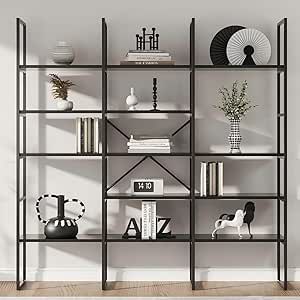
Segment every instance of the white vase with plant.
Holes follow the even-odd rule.
[[[251,100],[248,99],[247,95],[247,91],[248,85],[246,80],[242,83],[240,88],[237,80],[233,84],[230,92],[228,88],[224,87],[218,90],[221,97],[219,105],[214,105],[214,107],[220,110],[224,113],[226,118],[230,121],[230,133],[228,138],[231,148],[230,153],[241,153],[240,146],[242,138],[240,132],[240,122],[243,117],[253,108],[258,105],[251,105]]]
[[[70,87],[74,86],[76,84],[74,84],[69,80],[63,80],[56,74],[49,74],[50,78],[50,82],[52,85],[52,93],[54,97],[54,99],[58,99],[57,102],[57,106],[58,110],[72,110],[73,108],[73,102],[68,100],[68,94]]]

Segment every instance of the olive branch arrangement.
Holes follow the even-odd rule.
[[[67,100],[69,88],[76,85],[69,80],[63,80],[56,74],[49,74],[50,78],[50,82],[52,85],[52,93],[54,97],[54,99],[60,99]]]
[[[240,92],[239,90],[238,81],[236,80],[233,84],[230,92],[226,87],[219,88],[219,93],[221,96],[220,104],[212,106],[224,112],[225,116],[230,120],[235,119],[241,120],[250,110],[259,105],[251,105],[251,100],[249,100],[247,96],[247,92],[248,84],[246,80],[242,82]]]

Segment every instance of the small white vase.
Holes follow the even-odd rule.
[[[58,100],[57,101],[57,106],[58,110],[69,111],[67,110],[72,110],[73,108],[73,102],[71,101],[60,99]]]
[[[58,64],[71,64],[73,61],[75,57],[74,51],[71,45],[70,46],[67,42],[61,41],[60,42],[59,41],[53,50],[52,55],[52,57],[53,61]]]
[[[130,95],[126,97],[126,102],[128,106],[128,110],[136,110],[136,107],[134,107],[138,104],[138,100],[137,98],[134,94],[134,88],[131,88],[130,91]]]

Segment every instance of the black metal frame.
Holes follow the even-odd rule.
[[[19,290],[26,281],[26,242],[68,242],[101,243],[102,249],[102,289],[107,289],[108,242],[180,242],[189,243],[190,249],[190,280],[192,289],[196,289],[195,264],[195,243],[208,242],[214,243],[225,242],[271,242],[277,244],[277,259],[278,281],[281,282],[281,243],[283,247],[283,288],[287,290],[287,19],[285,18],[277,24],[277,65],[249,66],[229,66],[195,65],[195,21],[193,17],[190,26],[190,60],[188,65],[137,66],[123,65],[108,65],[107,48],[107,23],[102,17],[102,65],[26,65],[26,23],[18,17],[16,23],[16,132],[16,255],[16,286]],[[217,153],[197,153],[195,149],[195,78],[197,70],[201,72],[212,70],[257,70],[266,71],[273,70],[277,71],[277,151],[273,153],[243,153],[239,154]],[[78,235],[77,240],[48,240],[41,234],[26,234],[26,169],[27,157],[39,157],[41,156],[64,156],[75,157],[88,156],[102,158],[102,225],[101,234]],[[107,234],[107,201],[115,199],[141,200],[147,197],[108,193],[110,189],[118,183],[147,159],[151,160],[187,189],[187,193],[167,194],[160,196],[151,196],[151,199],[188,200],[190,215],[190,229],[188,234],[176,235],[176,239],[168,239],[146,240],[136,239],[124,240],[121,234]],[[190,106],[188,110],[138,111],[108,110],[107,89],[108,71],[121,70],[154,70],[189,71],[190,89]],[[101,72],[102,76],[102,110],[75,110],[71,112],[63,112],[55,110],[35,110],[27,109],[26,102],[26,71],[32,70],[61,69],[63,68],[93,70]],[[212,156],[220,157],[233,156],[273,157],[277,160],[277,193],[227,194],[215,197],[210,196],[202,197],[195,193],[195,166],[197,157],[209,157]],[[137,154],[108,152],[107,148],[108,136],[108,124],[118,131],[125,139],[130,138],[109,119],[109,114],[123,114],[156,113],[183,114],[188,114],[189,119],[173,132],[173,136],[180,132],[189,124],[190,145],[189,152]],[[26,117],[30,114],[43,114],[46,113],[93,113],[102,117],[102,154],[52,153],[28,153],[26,149]],[[212,240],[210,234],[197,234],[195,228],[195,208],[196,200],[203,200],[207,199],[270,199],[277,200],[277,234],[255,234],[252,240],[245,238],[241,240],[231,235],[218,235],[217,239]],[[113,156],[142,157],[139,161],[117,179],[109,187],[107,183],[108,158]],[[166,167],[156,157],[185,157],[189,159],[189,184],[187,184]],[[283,27],[283,63],[281,63],[281,31]],[[283,203],[283,236],[281,232],[281,203]],[[281,133],[282,124],[284,135],[282,140]],[[283,78],[283,101],[281,95]],[[21,183],[23,188],[22,197],[20,191]],[[22,280],[20,278],[22,266]],[[22,254],[20,248],[23,244]],[[280,188],[283,184],[283,192]],[[21,223],[21,212],[23,217]],[[21,265],[21,254],[23,259]],[[283,102],[283,112],[281,110]],[[21,202],[23,206],[21,211]]]

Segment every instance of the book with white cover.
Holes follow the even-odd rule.
[[[218,196],[223,196],[223,170],[224,166],[223,162],[217,162],[217,188]]]
[[[94,133],[94,153],[100,153],[100,145],[99,147],[100,139],[100,119],[98,118],[94,118],[94,125],[93,123],[94,127],[93,129]]]
[[[170,56],[170,53],[169,53],[164,50],[129,50],[127,54],[127,56],[134,55],[143,55],[147,56],[147,55],[164,56]]]
[[[76,152],[78,153],[82,153],[84,151],[83,146],[83,119],[81,118],[76,118]]]
[[[170,56],[162,56],[146,55],[142,55],[136,54],[138,55],[128,55],[126,59],[123,61],[171,61],[172,59],[172,57]]]
[[[151,202],[147,201],[142,201],[142,225],[141,232],[142,230],[141,238],[144,239],[150,239],[151,235]]]
[[[133,149],[129,148],[128,151],[128,153],[171,153],[171,149],[170,148],[162,149],[155,149],[151,148],[147,149],[149,148],[143,149]]]
[[[156,201],[151,201],[151,239],[156,239]]]
[[[200,162],[200,197],[207,196],[207,163],[205,162]]]
[[[83,118],[83,132],[84,130],[83,136],[84,144],[83,151],[84,153],[88,153],[88,118]]]

